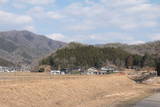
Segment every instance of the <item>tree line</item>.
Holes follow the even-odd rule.
[[[113,48],[105,47],[101,48],[93,46],[89,46],[77,44],[72,45],[71,47],[67,47],[57,50],[56,52],[40,61],[40,65],[50,65],[55,69],[57,69],[62,68],[60,69],[67,68],[77,68],[77,67],[86,69],[90,67],[94,67],[99,68],[105,65],[109,64],[113,64],[119,67],[124,67],[131,68],[138,67],[136,68],[151,67],[156,67],[156,69],[158,65],[160,65],[159,61],[155,60],[157,59],[151,55],[147,54],[146,54],[143,56],[129,53],[119,48]]]

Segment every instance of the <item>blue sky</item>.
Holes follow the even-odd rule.
[[[13,30],[28,30],[40,34],[45,35],[50,38],[56,40],[67,42],[75,41],[90,44],[95,44],[108,43],[119,42],[131,44],[135,44],[147,42],[149,41],[160,40],[160,0],[0,0],[0,31]]]

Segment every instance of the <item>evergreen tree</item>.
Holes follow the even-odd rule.
[[[143,57],[142,60],[141,66],[144,67],[146,66],[153,67],[155,66],[155,62],[154,58],[150,55],[146,53]]]
[[[133,58],[133,65],[135,66],[139,66],[140,68],[142,60],[142,56],[136,55],[134,55]]]
[[[126,67],[128,68],[132,68],[133,66],[133,56],[128,56],[126,60]]]

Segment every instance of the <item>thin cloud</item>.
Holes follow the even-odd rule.
[[[86,43],[97,43],[114,42],[137,43],[141,41],[148,41],[153,39],[150,35],[157,33],[159,34],[160,20],[160,6],[158,3],[154,3],[150,0],[91,0],[85,0],[81,1],[79,0],[68,3],[62,3],[61,1],[53,0],[13,0],[10,5],[16,9],[14,10],[8,10],[8,12],[0,9],[0,22],[1,26],[8,26],[8,29],[15,28],[27,29],[32,31],[36,30],[39,34],[40,33],[46,34],[51,33],[50,38],[65,41],[76,41]],[[155,35],[154,39],[158,39]],[[60,32],[57,34],[54,32]],[[5,0],[0,0],[1,2]]]
[[[45,11],[45,8],[37,6],[38,7],[31,8],[31,9],[27,11],[27,14],[31,16],[36,19],[44,20],[51,19],[62,19],[64,16],[59,13],[55,11]]]
[[[56,2],[54,1],[56,0],[14,0],[18,3],[22,3],[26,4],[24,3],[35,5],[46,5],[52,3]]]
[[[8,12],[4,11],[0,11],[0,23],[3,24],[17,24],[18,25],[23,24],[27,24],[32,22],[33,21],[32,17],[25,15],[21,15],[15,14]]]
[[[8,0],[0,0],[0,5],[8,2]]]

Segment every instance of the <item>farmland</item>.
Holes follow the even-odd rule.
[[[139,99],[144,97],[147,96],[160,87],[158,82],[155,84],[137,84],[133,81],[127,78],[128,77],[124,74],[120,74],[102,75],[97,76],[77,75],[62,75],[57,76],[51,75],[47,73],[26,73],[20,72],[22,73],[0,73],[0,95],[1,95],[0,99],[0,103],[1,107],[104,107],[109,106],[114,107],[121,104],[139,100]]]

